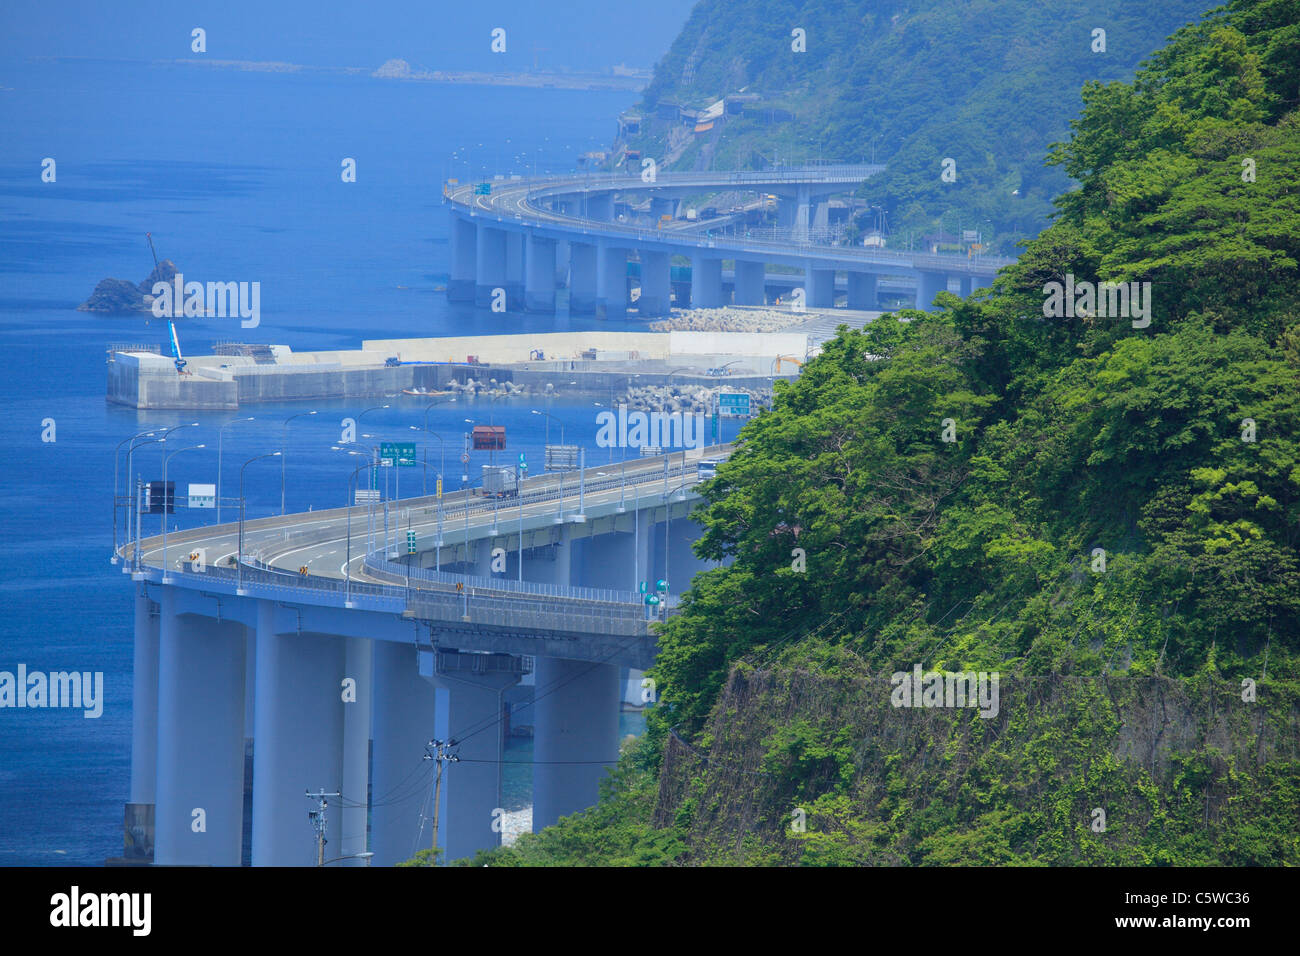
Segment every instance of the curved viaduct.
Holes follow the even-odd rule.
[[[759,306],[767,301],[767,265],[794,268],[799,274],[782,277],[802,291],[806,307],[824,309],[835,306],[836,273],[845,273],[849,309],[876,309],[879,279],[906,275],[916,281],[918,306],[930,309],[935,293],[950,289],[964,295],[990,282],[997,270],[1013,260],[991,256],[969,257],[823,244],[812,240],[827,218],[827,199],[837,193],[850,192],[884,166],[848,165],[789,168],[766,172],[658,173],[649,183],[636,176],[593,175],[493,181],[485,194],[474,184],[447,184],[443,195],[450,212],[451,273],[447,289],[450,300],[489,305],[502,289],[507,308],[539,312],[555,311],[558,279],[567,275],[570,312],[620,316],[629,308],[628,261],[634,255],[640,262],[640,292],[636,310],[646,316],[667,314],[672,304],[671,258],[680,255],[691,260],[689,298],[692,307],[715,307],[728,304]],[[719,237],[708,234],[709,224],[675,219],[681,199],[701,192],[752,190],[778,196],[778,227],[760,237]],[[650,198],[652,216],[669,218],[654,229],[615,221],[616,199],[629,194]],[[734,262],[730,293],[724,280],[723,260]]]
[[[253,865],[308,865],[316,861],[306,791],[342,794],[331,802],[328,857],[347,857],[370,850],[377,865],[392,865],[431,843],[431,764],[421,758],[431,737],[455,738],[460,762],[449,766],[443,785],[438,843],[452,859],[500,843],[504,695],[519,682],[534,682],[533,698],[513,720],[534,727],[533,827],[540,828],[596,802],[599,781],[618,758],[623,668],[648,668],[656,647],[637,582],[662,578],[685,584],[704,565],[691,551],[699,457],[729,453],[727,445],[527,478],[519,497],[501,502],[462,492],[382,502],[198,528],[126,543],[114,555],[136,584],[132,751],[128,826],[152,819],[153,862],[170,865],[240,865],[243,834],[251,830]],[[245,813],[245,740],[252,739],[251,815]]]

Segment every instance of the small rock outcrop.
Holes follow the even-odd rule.
[[[178,271],[176,265],[169,259],[163,261],[143,280],[137,284],[119,278],[106,278],[97,285],[89,298],[78,307],[78,311],[108,314],[119,314],[149,312],[153,302],[152,288],[156,282],[171,282]]]

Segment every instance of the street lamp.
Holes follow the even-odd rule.
[[[140,562],[141,514],[140,499],[143,493],[143,485],[137,477],[135,496],[135,544],[132,565],[133,575],[138,575],[140,571]],[[154,438],[137,445],[133,445],[128,454],[128,486],[130,486],[132,467],[131,459],[135,449],[152,443],[161,443],[166,439]],[[127,520],[129,534],[130,512],[128,511]]]
[[[248,422],[255,421],[253,417],[235,419],[218,427],[219,436],[218,449],[218,467],[216,497],[216,505],[217,511],[216,520],[217,524],[221,524],[221,512],[222,468],[223,444],[224,430],[232,425],[242,422]]]
[[[254,462],[268,457],[283,457],[280,451],[260,455],[246,461],[241,468],[240,475],[238,549],[236,557],[237,577],[237,583],[236,594],[242,596],[246,593],[242,586],[242,570],[244,554],[244,537],[245,503],[244,489],[245,469]]]
[[[424,426],[423,431],[427,434],[431,435],[440,442],[441,454],[441,463],[439,473],[440,479],[445,472],[445,443],[441,436],[436,433],[431,432],[428,427],[428,412],[439,403],[433,403],[426,407],[424,414]],[[427,469],[423,476],[426,480],[422,485],[422,495],[427,497]],[[421,430],[416,426],[413,425],[409,427],[413,430]],[[427,464],[427,447],[425,453],[425,460]]]
[[[167,544],[166,509],[167,470],[170,459],[181,453],[205,448],[205,444],[200,444],[180,449],[164,456],[163,479],[164,497],[163,520],[162,584],[170,584],[171,580],[168,576]]]
[[[351,516],[355,501],[355,479],[359,472],[374,465],[370,460],[355,468],[349,479],[349,495],[347,505],[347,538],[345,568],[345,607],[349,608],[353,607],[350,596],[351,533]],[[362,455],[363,453],[349,450],[348,455]]]
[[[185,427],[198,427],[198,422],[190,422],[168,428],[162,431],[161,437],[157,440],[160,442],[165,442],[170,433]],[[164,509],[160,526],[160,533],[165,526],[165,521],[166,513]],[[128,455],[128,462],[131,456]],[[149,443],[141,443],[142,445]]]
[[[125,439],[118,443],[115,449],[114,460],[113,522],[113,555],[110,562],[116,564],[118,560],[117,551],[118,547],[117,524],[117,516],[119,505],[119,458],[121,445],[131,442],[143,437],[152,437],[155,433],[152,428]],[[126,529],[129,535],[130,511],[128,498],[127,525]],[[128,455],[128,473],[130,470],[130,459]]]
[[[288,424],[295,418],[315,415],[317,411],[313,410],[308,412],[298,413],[285,419],[283,425],[281,451],[282,463],[281,490],[281,516],[285,515],[285,466],[287,446],[287,436]],[[242,477],[241,479],[241,499],[242,497]]]
[[[546,428],[546,444],[549,444],[549,421],[553,419],[560,422],[561,434],[561,445],[564,445],[564,422],[549,413],[535,409],[530,412],[532,413],[546,416],[548,420]]]

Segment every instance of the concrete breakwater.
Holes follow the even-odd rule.
[[[153,352],[125,349],[109,353],[107,398],[111,402],[144,409],[235,409],[256,403],[393,396],[408,390],[446,395],[496,398],[585,392],[645,408],[677,402],[683,410],[703,404],[701,389],[745,390],[755,399],[769,397],[779,358],[808,354],[808,337],[802,333],[671,332],[661,333],[555,333],[412,340],[366,341],[360,350],[295,353],[286,346],[250,346],[244,353],[189,357],[186,373],[178,373],[171,359]]]

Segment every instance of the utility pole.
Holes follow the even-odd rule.
[[[328,804],[327,797],[341,797],[340,793],[327,793],[321,788],[318,793],[314,794],[310,791],[304,791],[308,799],[316,799],[318,803],[316,809],[308,811],[308,815],[317,836],[317,867],[323,866],[325,862],[326,831],[327,827],[326,810]]]
[[[440,796],[444,764],[459,761],[458,756],[448,751],[457,746],[457,741],[450,739],[446,741],[431,739],[426,747],[426,752],[423,759],[436,761],[435,784],[433,802],[432,829],[432,837],[433,863],[437,866],[438,833]]]

